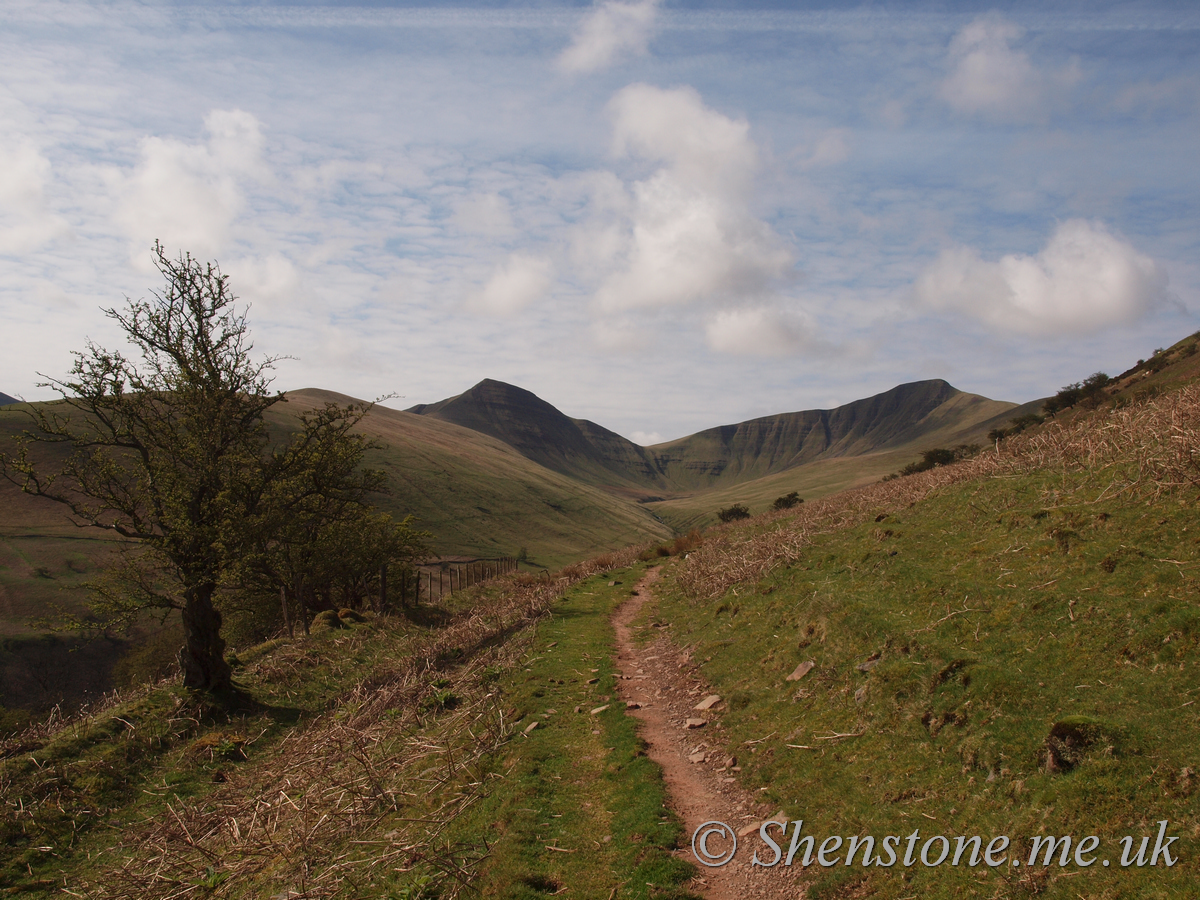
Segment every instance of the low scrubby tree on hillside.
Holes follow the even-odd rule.
[[[231,687],[217,593],[235,582],[245,560],[265,546],[294,538],[317,496],[347,492],[359,499],[376,485],[371,475],[351,471],[346,463],[362,459],[349,428],[365,414],[363,406],[332,407],[302,420],[302,433],[287,445],[272,447],[263,416],[285,397],[270,387],[274,359],[253,360],[246,319],[219,268],[184,255],[172,260],[156,242],[154,263],[167,282],[164,292],[107,312],[141,356],[137,361],[89,343],[66,378],[47,382],[63,399],[31,409],[32,424],[15,455],[0,455],[0,471],[25,491],[65,504],[77,525],[102,528],[128,540],[122,561],[98,581],[95,608],[110,623],[135,621],[147,608],[180,611],[185,641],[179,660],[186,687],[216,691]],[[30,452],[36,444],[58,445],[66,459],[56,468]]]
[[[750,513],[747,507],[743,504],[734,504],[717,512],[719,520],[723,523],[727,523],[744,519],[750,518]]]
[[[773,502],[773,509],[777,511],[790,509],[804,502],[797,491],[793,491],[779,497]]]

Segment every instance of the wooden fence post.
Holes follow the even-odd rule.
[[[284,623],[288,631],[290,637],[294,637],[294,632],[289,613],[285,587],[281,585],[280,594],[281,606]]]

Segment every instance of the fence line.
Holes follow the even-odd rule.
[[[399,601],[402,606],[418,605],[422,602],[435,602],[480,583],[517,570],[518,564],[515,557],[505,557],[443,560],[435,560],[417,564],[411,576],[408,572],[402,573],[399,588]],[[380,589],[381,608],[387,609],[389,599],[386,572],[381,570]]]

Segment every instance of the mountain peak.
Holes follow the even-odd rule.
[[[552,470],[597,484],[640,488],[653,473],[643,449],[621,436],[590,422],[570,418],[531,391],[487,377],[463,393],[431,404],[419,404],[408,409],[412,413],[433,417],[492,436],[508,444],[524,456]]]

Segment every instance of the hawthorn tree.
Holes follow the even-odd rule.
[[[154,263],[167,282],[164,291],[105,314],[117,322],[140,356],[137,361],[90,343],[78,353],[68,378],[46,382],[62,399],[30,409],[34,427],[26,432],[16,455],[0,457],[2,473],[28,492],[65,504],[77,525],[102,528],[128,539],[122,561],[98,581],[95,608],[111,623],[135,621],[146,609],[179,610],[186,641],[178,657],[186,687],[220,692],[231,687],[231,671],[225,659],[217,591],[234,583],[245,556],[271,543],[271,530],[311,509],[314,495],[341,491],[359,498],[378,485],[376,475],[353,472],[362,450],[349,436],[350,427],[361,419],[370,405],[332,406],[302,420],[302,431],[288,444],[272,449],[263,414],[285,396],[271,388],[275,359],[252,360],[247,321],[218,266],[182,255],[172,260],[156,241]],[[31,454],[32,446],[58,444],[59,454]],[[59,466],[48,465],[46,457],[66,455]]]
[[[363,466],[366,451],[379,445],[351,429],[370,410],[371,404],[338,405],[328,402],[323,409],[300,414],[301,429],[289,445],[279,448],[270,464],[266,497],[260,505],[259,520],[251,529],[255,539],[238,560],[237,581],[248,593],[266,600],[284,590],[284,616],[293,601],[306,627],[308,611],[319,605],[333,605],[335,591],[341,593],[342,606],[356,606],[377,587],[381,568],[395,566],[400,571],[411,569],[414,560],[429,553],[422,540],[430,535],[412,529],[410,516],[399,522],[372,507],[370,496],[387,490],[386,474]]]

